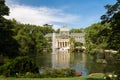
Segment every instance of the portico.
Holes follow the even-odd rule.
[[[70,49],[71,46],[70,39],[73,38],[75,42],[80,42],[84,44],[85,44],[84,33],[71,33],[69,28],[66,26],[64,26],[60,28],[60,32],[58,33],[54,33],[53,35],[53,33],[45,35],[45,37],[51,37],[52,38],[53,48],[56,49]]]
[[[57,49],[62,48],[69,48],[70,46],[69,39],[62,39],[58,38],[60,39],[56,39],[56,48],[59,48]]]

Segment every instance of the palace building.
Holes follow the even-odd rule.
[[[66,49],[70,49],[70,40],[72,37],[75,41],[76,42],[80,42],[84,44],[85,44],[84,34],[85,35],[84,33],[71,33],[69,28],[66,26],[64,26],[60,28],[60,32],[58,33],[50,33],[44,36],[47,37],[51,37],[52,39],[52,43],[54,44],[54,48],[58,49],[62,49],[62,48]]]

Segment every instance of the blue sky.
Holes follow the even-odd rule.
[[[53,24],[55,29],[56,29],[64,25],[66,25],[70,27],[71,28],[84,28],[89,26],[94,23],[96,23],[100,21],[100,16],[104,14],[106,11],[104,7],[107,4],[113,4],[117,1],[115,0],[6,0],[6,2],[10,9],[10,16],[5,17],[10,19],[13,18],[14,18],[18,21],[22,23],[29,24],[27,23],[32,24],[40,25],[47,24]]]

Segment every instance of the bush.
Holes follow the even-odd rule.
[[[34,61],[32,60],[28,57],[24,56],[25,57],[18,57],[14,59],[14,60],[9,63],[7,63],[0,67],[0,70],[1,74],[2,74],[7,77],[8,76],[16,76],[16,72],[17,73],[22,76],[25,76],[23,75],[27,72],[36,73],[38,73],[39,70]]]
[[[8,67],[9,65],[10,67],[10,63],[8,62],[2,66],[0,66],[0,75],[4,75],[6,77],[10,76],[10,71]]]
[[[59,77],[70,77],[75,76],[75,70],[69,68],[67,69],[54,69],[49,68],[45,69],[45,70],[41,75],[41,77],[50,77],[54,78]]]
[[[36,73],[26,72],[25,75],[26,78],[36,78],[40,77],[39,73]]]
[[[102,78],[87,78],[87,80],[105,80]]]

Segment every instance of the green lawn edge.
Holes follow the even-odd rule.
[[[86,76],[74,77],[60,78],[20,78],[10,77],[6,78],[2,76],[0,76],[0,80],[103,80],[103,76],[105,75],[101,74],[100,75],[90,76]]]

